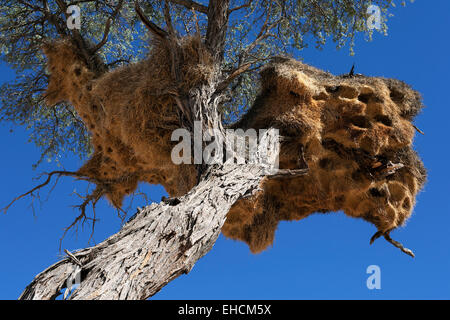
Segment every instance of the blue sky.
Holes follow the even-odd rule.
[[[449,150],[450,100],[448,77],[450,70],[450,0],[419,1],[393,11],[396,16],[390,19],[388,37],[375,34],[373,42],[357,41],[356,56],[350,57],[346,49],[336,51],[332,43],[320,52],[313,48],[302,51],[301,56],[306,63],[339,74],[348,72],[352,64],[356,62],[356,72],[369,75],[397,78],[410,84],[423,95],[426,108],[416,120],[416,125],[427,134],[416,136],[415,146],[428,169],[429,179],[424,191],[419,194],[413,216],[405,227],[394,232],[391,236],[415,251],[416,258],[412,259],[381,239],[369,247],[369,239],[376,230],[373,226],[361,220],[348,218],[341,213],[312,216],[302,221],[281,223],[277,231],[274,246],[259,255],[251,254],[245,244],[220,237],[211,252],[197,263],[189,275],[182,276],[169,284],[153,298],[160,299],[450,299],[450,239],[450,202],[448,202],[450,175],[448,167]],[[78,212],[70,206],[81,202],[71,193],[76,189],[83,192],[85,185],[63,177],[47,201],[40,206],[37,202],[34,216],[28,199],[20,201],[4,215],[0,213],[0,299],[16,299],[35,275],[59,259],[59,240],[65,227],[71,223]],[[39,159],[39,150],[28,142],[26,129],[0,123],[0,146],[3,151],[0,161],[0,208],[16,196],[38,184],[34,179],[40,172],[55,170],[52,164],[45,164],[35,171],[30,167]],[[120,221],[113,210],[104,201],[97,210],[100,220],[96,227],[95,240],[99,242],[120,229]],[[88,226],[77,235],[69,234],[64,240],[63,247],[71,250],[87,246],[90,230]],[[366,268],[372,264],[381,267],[381,290],[369,290],[366,286]],[[143,186],[150,199],[159,200],[165,191],[159,186]],[[66,170],[75,170],[81,166],[81,161],[69,155],[63,160]],[[0,63],[0,82],[11,80],[13,75],[6,65]],[[135,205],[144,205],[143,200],[136,200]]]

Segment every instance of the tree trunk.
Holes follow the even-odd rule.
[[[55,299],[75,276],[77,264],[81,267],[80,278],[81,284],[68,299],[145,299],[154,295],[169,282],[182,274],[187,273],[192,269],[197,260],[204,256],[213,246],[219,235],[229,209],[240,198],[249,196],[258,190],[262,180],[267,173],[264,167],[256,165],[241,165],[225,165],[208,168],[200,183],[187,194],[171,204],[162,203],[150,205],[139,212],[117,233],[96,246],[80,250],[53,265],[38,275],[26,288],[19,299]]]
[[[263,179],[267,175],[273,174],[271,164],[240,165],[230,164],[210,166],[198,165],[198,172],[201,177],[199,184],[181,198],[158,204],[152,204],[139,212],[117,233],[96,246],[80,250],[73,253],[67,252],[68,257],[51,266],[37,276],[25,289],[19,299],[56,299],[64,288],[70,289],[75,279],[79,285],[68,298],[73,299],[145,299],[152,296],[169,282],[182,274],[189,272],[197,261],[211,250],[220,233],[228,212],[234,203],[242,197],[248,197],[259,190]],[[217,90],[221,77],[220,66],[222,62],[229,15],[230,0],[211,0],[207,9],[208,21],[205,43],[213,58],[217,71],[208,82],[186,92],[175,92],[173,97],[180,111],[180,125],[192,131],[195,121],[201,121],[204,130],[214,128],[224,133],[218,110],[218,106],[223,98]],[[172,75],[177,86],[183,80],[177,70],[182,70],[179,55],[181,47],[175,36],[162,32],[143,16],[136,2],[136,10],[154,36],[171,46]],[[267,160],[266,150],[261,149],[259,154]],[[268,143],[274,143],[273,136],[266,136]],[[268,147],[263,142],[261,148]],[[170,16],[165,19],[170,22]]]

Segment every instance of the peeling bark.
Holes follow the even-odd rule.
[[[26,288],[19,299],[55,299],[67,285],[66,283],[73,277],[77,264],[81,264],[81,284],[68,299],[145,299],[154,295],[169,282],[182,274],[188,273],[197,261],[211,250],[220,233],[227,214],[232,205],[239,199],[250,195],[258,191],[262,180],[266,174],[264,167],[253,165],[225,165],[220,167],[209,167],[201,182],[187,194],[179,199],[180,203],[173,205],[163,203],[150,205],[139,212],[117,233],[96,246],[80,250],[73,253],[74,258],[69,256],[53,265],[38,275]]]

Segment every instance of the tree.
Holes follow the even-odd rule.
[[[96,246],[72,253],[37,276],[21,295],[23,299],[55,298],[71,279],[79,275],[82,285],[71,294],[70,299],[102,298],[143,299],[154,294],[175,277],[190,270],[197,260],[212,248],[228,215],[228,234],[248,242],[253,251],[261,251],[271,240],[278,220],[272,220],[281,204],[271,198],[270,188],[312,174],[305,159],[304,142],[295,145],[294,166],[286,162],[275,172],[266,166],[227,164],[206,165],[202,164],[162,167],[174,145],[167,141],[174,129],[182,127],[193,133],[197,122],[201,124],[204,133],[216,128],[228,147],[237,136],[225,134],[225,128],[251,128],[268,108],[261,93],[250,110],[259,88],[254,85],[259,71],[276,83],[284,65],[298,69],[327,88],[326,97],[335,93],[352,98],[356,91],[351,88],[366,83],[370,90],[356,94],[363,104],[380,97],[381,85],[391,93],[388,99],[402,106],[393,108],[391,117],[376,115],[376,122],[388,127],[395,121],[406,128],[395,137],[402,147],[382,154],[371,144],[359,149],[323,140],[325,149],[330,150],[340,160],[350,157],[357,163],[363,181],[378,185],[369,189],[379,198],[387,197],[380,188],[389,175],[397,184],[413,181],[394,195],[401,197],[403,209],[392,209],[395,222],[390,218],[381,221],[378,215],[368,214],[362,218],[374,223],[379,230],[372,239],[382,236],[408,254],[413,254],[391,238],[388,233],[408,217],[416,194],[425,177],[424,169],[410,147],[412,119],[421,107],[419,96],[401,82],[372,80],[352,74],[338,79],[282,58],[272,59],[278,55],[293,55],[313,40],[319,48],[330,37],[341,48],[349,41],[351,49],[357,32],[372,33],[366,22],[370,15],[366,1],[247,1],[211,0],[206,4],[187,0],[147,1],[141,5],[130,1],[4,1],[0,17],[2,57],[20,74],[15,83],[1,86],[2,119],[32,127],[31,139],[43,149],[41,160],[69,150],[84,156],[91,155],[90,160],[77,172],[54,171],[38,189],[48,184],[53,176],[69,175],[94,183],[96,187],[80,206],[81,214],[74,223],[87,217],[86,206],[106,196],[119,211],[123,197],[134,190],[138,181],[162,183],[173,197],[141,210],[116,234]],[[138,27],[140,19],[152,37],[150,59],[138,67],[151,73],[158,84],[150,84],[131,63],[142,59],[145,35]],[[257,204],[253,225],[234,231],[229,215],[237,216],[249,202]],[[114,113],[119,101],[129,94],[139,99],[133,80],[142,84],[143,109],[138,107],[141,100],[133,100],[132,107]],[[295,123],[268,116],[262,121],[279,129],[285,140],[294,139],[289,127]],[[66,28],[67,19],[71,19],[69,5],[80,5],[83,13],[82,30]],[[386,31],[385,21],[392,1],[373,1],[380,10],[380,31]],[[293,89],[286,93],[302,103],[311,100],[309,88]],[[149,130],[145,137],[129,129],[146,116],[152,115],[154,122],[144,124],[144,130]],[[151,136],[156,139],[151,146],[156,148],[141,159],[136,156],[136,150],[144,150]],[[365,119],[353,116],[347,120],[359,128],[369,129]],[[115,98],[105,88],[122,88],[120,97]],[[261,136],[261,141],[273,144],[273,134]],[[163,107],[168,112],[161,116],[156,107]],[[331,211],[324,207],[314,207],[314,211]],[[115,132],[118,121],[122,129],[121,134]],[[40,53],[43,47],[48,60]],[[273,67],[265,68],[270,59]],[[127,74],[136,76],[125,81]],[[265,151],[257,147],[257,155]]]

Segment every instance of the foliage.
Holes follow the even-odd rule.
[[[113,68],[142,59],[149,48],[148,36],[140,24],[134,11],[134,2],[129,0],[78,0],[74,1],[52,0],[0,0],[0,47],[1,57],[17,74],[15,82],[3,84],[0,88],[0,120],[29,128],[30,138],[42,151],[42,156],[38,163],[44,159],[56,159],[70,151],[84,158],[91,153],[90,138],[81,120],[70,105],[62,103],[51,109],[44,105],[42,94],[47,85],[48,75],[41,47],[45,40],[77,35],[77,31],[68,29],[66,25],[67,16],[63,7],[74,4],[81,8],[82,21],[79,35],[91,45],[101,42],[108,19],[112,19],[107,41],[98,52],[108,68]],[[300,50],[312,44],[320,48],[329,40],[334,41],[339,49],[348,44],[352,53],[356,33],[366,33],[370,40],[371,32],[366,25],[368,1],[360,0],[289,0],[283,1],[253,0],[232,0],[223,66],[223,73],[228,74],[244,66],[245,72],[239,74],[229,85],[229,99],[223,106],[225,122],[235,121],[250,106],[257,91],[257,71],[272,55],[284,55],[298,56]],[[207,6],[207,1],[199,1],[195,10],[190,10],[185,4],[193,1],[172,1],[167,2],[174,27],[181,36],[198,32],[205,35],[208,21],[204,10]],[[166,28],[164,16],[165,1],[141,1],[146,15],[154,23]],[[393,4],[393,0],[376,0],[371,3],[379,6],[382,13],[382,26],[380,31],[385,33],[387,29],[385,22],[389,16],[388,8]]]

